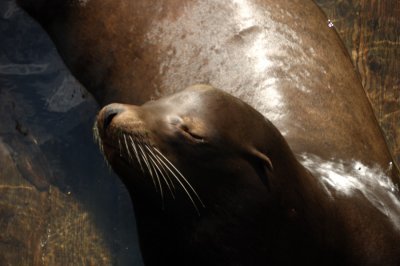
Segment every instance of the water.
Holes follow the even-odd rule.
[[[59,57],[55,48],[41,27],[16,6],[14,1],[7,0],[0,3],[0,192],[0,231],[4,232],[0,246],[0,264],[21,265],[88,265],[142,265],[140,254],[138,248],[134,217],[128,193],[115,175],[107,167],[92,137],[91,128],[99,106],[93,98],[70,73]]]

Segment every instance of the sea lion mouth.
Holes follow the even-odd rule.
[[[175,199],[176,187],[181,188],[187,196],[198,214],[200,214],[199,206],[204,208],[205,206],[195,189],[188,180],[168,158],[153,144],[149,140],[144,134],[135,133],[135,134],[120,131],[115,138],[118,141],[107,141],[99,132],[97,120],[93,127],[93,134],[95,142],[97,143],[108,165],[111,160],[109,151],[116,156],[128,166],[140,169],[142,176],[150,176],[156,191],[159,192],[163,202],[165,197],[165,186],[174,200]]]

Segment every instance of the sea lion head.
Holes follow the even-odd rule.
[[[132,197],[145,197],[134,201],[145,201],[148,206],[151,201],[160,206],[160,195],[166,208],[170,199],[173,206],[183,202],[190,203],[198,212],[203,208],[229,198],[229,194],[238,194],[245,191],[246,197],[251,197],[253,188],[262,193],[268,193],[269,182],[275,170],[273,155],[284,140],[275,127],[262,115],[246,103],[222,91],[207,85],[195,85],[170,96],[138,106],[119,104],[111,104],[105,107],[99,112],[94,129],[95,135],[107,160],[130,190]],[[159,193],[150,193],[149,189],[157,191]]]

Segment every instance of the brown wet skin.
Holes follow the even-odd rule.
[[[315,265],[369,265],[375,263],[394,265],[399,262],[397,243],[400,237],[390,220],[363,197],[357,194],[347,197],[336,195],[331,199],[317,180],[322,177],[311,175],[296,159],[278,130],[260,114],[248,105],[221,91],[205,85],[197,85],[174,95],[139,106],[116,104],[109,105],[101,110],[96,121],[106,157],[126,185],[131,195],[137,217],[141,247],[146,265],[174,264],[185,265],[269,265],[292,265],[296,263],[311,263]],[[143,158],[130,160],[128,149],[133,153],[130,142],[124,147],[124,136],[141,136],[141,142],[162,152],[176,168],[180,170],[195,190],[201,201],[193,194],[194,205],[177,182],[172,179],[176,187],[170,191],[166,181],[161,178],[163,170],[159,168],[159,182],[154,185],[145,165],[145,175],[141,172],[138,160],[144,162]],[[364,228],[361,232],[352,231],[354,227]],[[160,187],[164,188],[164,195],[160,195]],[[382,199],[383,204],[390,204],[386,200]],[[152,155],[147,153],[148,160]],[[369,243],[372,238],[375,242]]]

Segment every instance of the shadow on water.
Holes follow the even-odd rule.
[[[128,193],[118,179],[107,166],[93,141],[91,129],[98,107],[94,99],[71,75],[63,64],[51,42],[40,26],[16,6],[15,2],[7,0],[0,2],[0,184],[0,264],[5,265],[132,265],[142,265],[137,243],[134,217]]]

